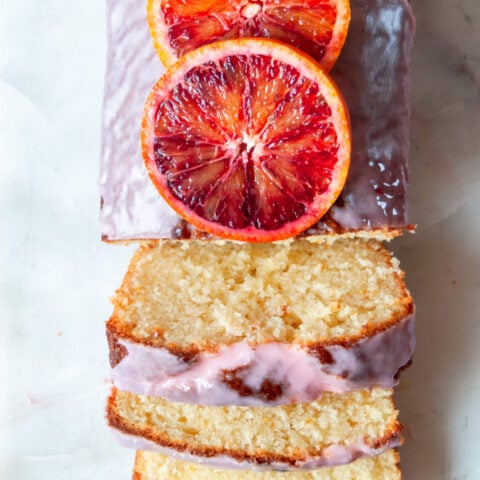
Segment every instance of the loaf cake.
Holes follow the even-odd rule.
[[[325,393],[317,402],[292,404],[273,407],[206,406],[166,401],[157,397],[143,396],[113,389],[107,408],[107,417],[109,424],[117,433],[120,442],[133,448],[167,454],[175,458],[197,462],[219,468],[286,471],[307,470],[346,464],[358,458],[377,455],[388,449],[397,447],[401,442],[401,429],[393,402],[391,389],[359,390],[343,394]]]
[[[307,472],[270,472],[219,470],[197,464],[180,461],[167,456],[147,451],[138,451],[136,455],[134,474],[134,480],[401,480],[401,475],[399,467],[399,454],[394,450],[389,450],[377,457],[363,458],[359,459],[347,465],[330,468],[325,468]]]
[[[398,454],[394,449],[401,444],[401,429],[391,393],[401,371],[410,363],[414,345],[414,306],[397,261],[381,243],[414,227],[408,223],[407,206],[410,60],[415,21],[408,0],[352,0],[348,39],[331,75],[346,101],[351,117],[352,150],[348,177],[342,192],[318,222],[294,239],[274,243],[244,244],[221,240],[182,219],[169,207],[153,187],[144,168],[139,140],[144,100],[163,70],[153,50],[144,11],[137,0],[108,1],[108,58],[104,108],[100,189],[102,239],[106,241],[142,241],[113,300],[115,310],[106,325],[114,385],[107,404],[107,422],[122,444],[138,450],[134,476],[137,480],[202,478],[289,479],[399,479]],[[239,104],[248,104],[244,88]],[[186,185],[191,180],[189,163],[186,169]],[[340,138],[350,140],[347,128]]]
[[[193,241],[187,243],[171,242],[154,242],[141,246],[134,256],[122,285],[114,297],[114,311],[107,324],[113,380],[118,388],[177,401],[216,405],[269,405],[316,400],[324,391],[345,392],[356,388],[389,387],[396,383],[397,373],[411,360],[414,344],[414,306],[396,259],[376,240],[339,239],[318,245],[307,240],[269,244],[242,244]]]
[[[341,195],[326,215],[302,235],[315,236],[330,234],[375,236],[383,239],[392,237],[411,227],[408,222],[407,211],[409,104],[410,60],[414,29],[414,20],[409,2],[405,0],[352,0],[349,32],[345,46],[331,74],[346,100],[350,111],[352,131],[352,155],[349,176]],[[144,102],[148,92],[163,70],[152,46],[143,3],[138,0],[107,0],[108,42],[107,72],[102,125],[103,131],[100,187],[101,199],[101,226],[103,239],[107,241],[171,238],[210,238],[178,217],[156,192],[144,169],[139,142],[140,126]]]

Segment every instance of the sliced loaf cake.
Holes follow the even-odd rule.
[[[218,470],[202,465],[175,460],[167,456],[147,451],[137,451],[134,472],[134,480],[401,480],[401,474],[399,468],[399,454],[394,450],[389,450],[379,456],[359,459],[347,465],[325,468],[307,472],[271,472]]]
[[[401,428],[393,402],[391,389],[359,390],[344,394],[325,393],[317,402],[291,404],[273,407],[203,406],[167,401],[158,397],[143,396],[113,389],[108,402],[107,415],[109,425],[117,431],[120,440],[125,446],[167,454],[178,459],[193,461],[220,468],[259,470],[307,470],[346,464],[358,458],[374,456],[399,445]]]
[[[273,244],[220,244],[197,241],[185,243],[153,242],[140,248],[134,256],[122,285],[113,299],[115,309],[107,325],[114,384],[120,389],[185,402],[215,405],[269,405],[313,401],[326,391],[344,392],[359,388],[390,387],[395,384],[398,372],[410,361],[414,344],[414,306],[396,259],[377,241],[343,239],[318,245],[307,240]]]

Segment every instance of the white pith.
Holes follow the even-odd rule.
[[[249,2],[244,5],[244,6],[240,8],[240,15],[245,18],[250,19],[251,19],[258,15],[262,10],[262,5],[258,3]]]

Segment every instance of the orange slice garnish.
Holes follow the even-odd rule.
[[[345,40],[350,19],[350,11],[349,0],[191,0],[148,0],[147,9],[148,19],[156,51],[164,64],[169,66],[186,53],[211,42],[244,37],[260,37],[280,40],[302,50],[315,58],[329,71],[337,59]]]
[[[347,109],[337,88],[322,68],[303,52],[278,42],[264,39],[238,39],[210,44],[188,53],[169,69],[153,88],[146,102],[141,135],[143,156],[149,176],[160,194],[177,213],[200,229],[222,238],[255,242],[276,241],[294,236],[313,225],[326,213],[340,193],[346,180],[350,157],[350,133]]]

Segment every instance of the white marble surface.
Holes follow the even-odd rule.
[[[134,454],[117,446],[104,425],[103,412],[108,366],[103,324],[110,311],[108,299],[124,273],[132,248],[102,245],[99,239],[97,178],[105,48],[104,5],[100,0],[73,2],[53,0],[15,2],[0,0],[0,328],[0,479],[129,479]],[[405,374],[397,395],[408,438],[402,452],[405,480],[479,480],[480,462],[477,450],[480,435],[480,252],[477,240],[480,236],[480,57],[480,3],[476,0],[416,0],[413,5],[419,19],[414,68],[411,218],[419,224],[418,233],[393,242],[407,272],[407,279],[418,305],[418,344],[413,367]]]

